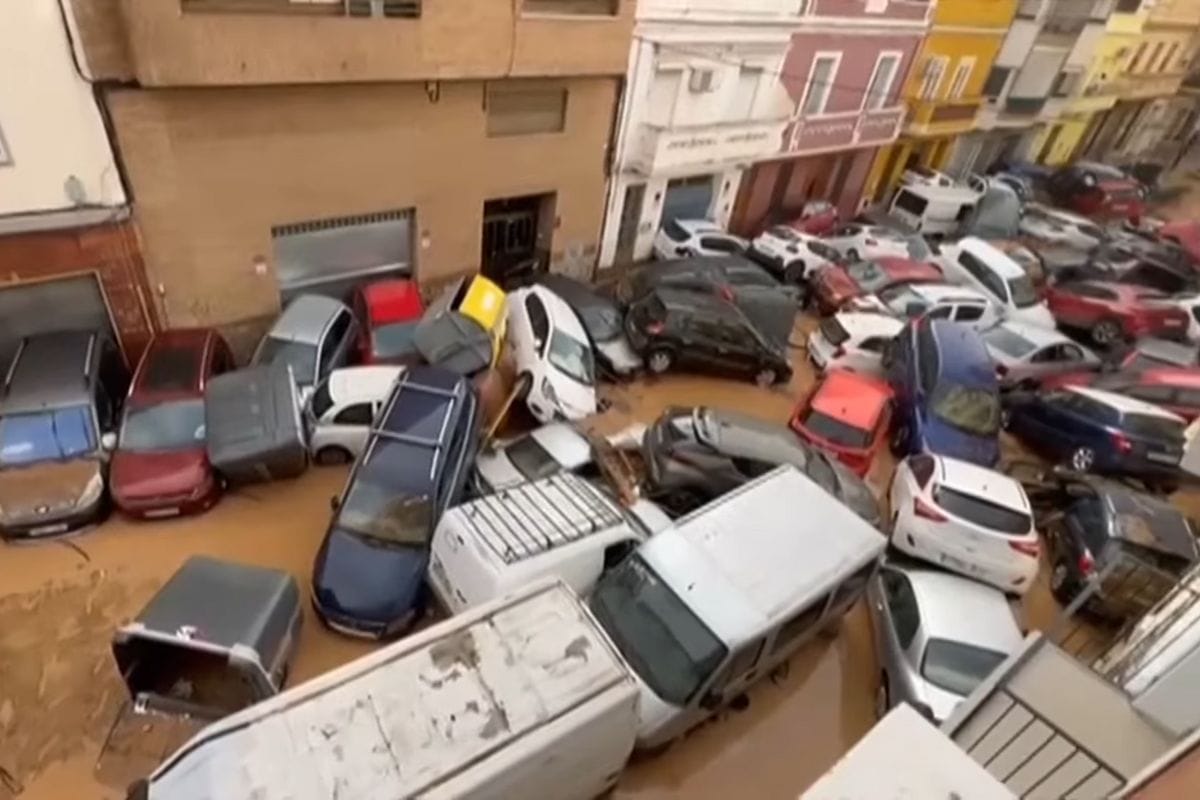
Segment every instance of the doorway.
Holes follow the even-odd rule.
[[[645,184],[636,184],[626,187],[619,223],[617,240],[614,258],[616,264],[625,264],[633,261],[633,252],[637,237],[639,222],[641,217],[645,190]]]
[[[506,289],[528,283],[540,272],[544,272],[548,267],[555,222],[555,193],[487,200],[483,213],[481,273]]]

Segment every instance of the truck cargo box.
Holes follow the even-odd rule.
[[[205,395],[206,432],[208,456],[212,466],[232,483],[251,483],[298,476],[307,468],[308,452],[304,427],[301,419],[299,393],[289,365],[277,363],[239,370],[213,377],[208,384]]]

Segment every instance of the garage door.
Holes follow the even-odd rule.
[[[7,362],[6,356],[23,336],[58,330],[101,330],[107,332],[117,342],[100,285],[93,274],[0,288],[0,362]]]
[[[341,298],[355,285],[370,278],[411,275],[412,256],[411,235],[413,212],[405,210],[314,221],[278,226],[272,229],[274,259],[282,297],[285,303],[292,295],[302,292],[317,292]]]
[[[663,220],[678,219],[703,219],[708,217],[712,196],[714,179],[710,174],[691,178],[673,180],[669,182],[663,204]]]

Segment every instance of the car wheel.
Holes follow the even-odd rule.
[[[889,441],[890,448],[894,456],[899,457],[906,455],[909,436],[908,427],[901,425],[896,427],[893,431]]]
[[[1064,560],[1060,559],[1054,564],[1049,580],[1051,593],[1061,605],[1066,606],[1072,602],[1076,594],[1071,583],[1068,566]]]
[[[755,382],[759,387],[766,388],[774,385],[778,379],[778,372],[773,368],[767,367],[759,370],[755,375]]]
[[[1096,323],[1091,330],[1091,337],[1094,343],[1102,347],[1110,347],[1117,343],[1121,339],[1122,333],[1121,326],[1116,320],[1108,319],[1103,319]]]
[[[874,707],[875,715],[877,719],[881,719],[887,714],[890,709],[890,696],[887,684],[887,678],[886,674],[880,674],[880,682],[875,694]]]
[[[804,283],[806,275],[806,268],[804,262],[800,261],[794,261],[785,266],[783,276],[786,283],[799,286]]]
[[[317,464],[324,466],[336,465],[349,463],[353,458],[352,454],[344,448],[337,446],[328,446],[320,449],[316,454],[314,459]]]
[[[846,254],[846,258],[851,262],[856,262],[860,260],[859,254],[857,250],[851,247]]]
[[[674,357],[670,350],[658,349],[651,352],[646,359],[646,363],[649,370],[655,374],[661,374],[666,372],[672,367]]]
[[[1072,469],[1078,472],[1085,473],[1089,471],[1095,462],[1095,451],[1085,446],[1080,446],[1071,455],[1069,462]]]

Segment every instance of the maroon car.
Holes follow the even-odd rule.
[[[1096,345],[1109,348],[1121,339],[1134,340],[1146,336],[1170,339],[1183,339],[1187,331],[1189,319],[1187,312],[1166,302],[1167,296],[1155,290],[1131,284],[1096,281],[1078,281],[1051,285],[1044,294],[1049,309],[1060,326],[1088,332]]]
[[[117,506],[132,517],[151,518],[196,513],[209,509],[220,496],[221,486],[208,461],[206,451],[204,393],[209,378],[233,368],[233,358],[224,339],[213,329],[180,329],[157,334],[143,354],[133,378],[125,405],[118,444],[110,465],[110,491]]]
[[[895,257],[881,257],[872,260],[859,262],[845,266],[829,266],[822,270],[814,279],[813,296],[822,313],[831,313],[839,309],[849,300],[867,294],[874,294],[896,285],[939,282],[945,279],[940,268],[931,263]]]

